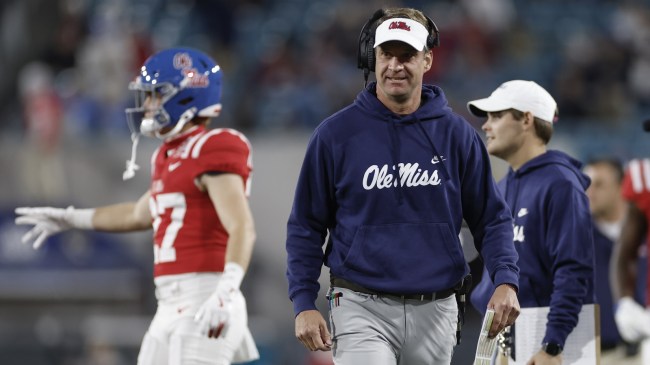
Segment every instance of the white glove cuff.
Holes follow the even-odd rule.
[[[637,308],[642,308],[641,305],[636,302],[632,297],[626,296],[621,298],[620,298],[618,302],[618,306],[625,306],[626,308],[630,308],[630,307],[634,308],[639,307]]]
[[[84,229],[91,230],[94,228],[92,223],[92,219],[96,209],[76,209],[71,206],[66,209],[66,217],[71,226],[78,229]]]
[[[220,281],[219,285],[231,288],[235,290],[239,290],[242,281],[245,273],[241,265],[234,262],[227,262],[225,265],[222,277]]]

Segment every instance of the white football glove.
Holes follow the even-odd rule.
[[[235,293],[239,292],[239,288],[244,275],[244,270],[239,264],[232,262],[228,262],[225,266],[224,271],[215,291],[202,305],[198,310],[194,318],[199,325],[199,330],[201,334],[207,334],[207,336],[216,338],[225,333],[228,326],[232,310],[232,300]]]
[[[631,342],[636,342],[647,337],[650,337],[650,312],[645,309],[632,298],[630,297],[624,297],[619,300],[615,315],[615,320],[619,331],[624,340]]]
[[[92,229],[92,219],[95,209],[76,209],[71,205],[67,209],[48,207],[20,207],[15,209],[15,213],[19,216],[14,220],[17,225],[34,225],[33,228],[23,235],[22,242],[26,244],[33,239],[33,248],[38,249],[48,237],[55,234],[72,228],[85,229]]]

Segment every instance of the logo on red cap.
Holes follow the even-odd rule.
[[[409,31],[411,30],[410,26],[409,26],[403,21],[394,21],[389,25],[388,29],[390,30],[395,29],[400,29],[404,30]]]

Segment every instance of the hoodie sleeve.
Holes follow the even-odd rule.
[[[286,274],[288,281],[289,297],[293,303],[295,316],[305,310],[316,309],[315,303],[320,286],[318,282],[324,258],[322,247],[325,241],[327,230],[332,224],[334,215],[333,170],[332,157],[327,146],[322,140],[317,131],[310,140],[298,180],[293,204],[287,226],[287,238],[286,242],[287,258],[287,270]]]
[[[493,177],[488,154],[483,143],[477,133],[474,130],[468,149],[468,155],[462,178],[462,201],[463,215],[473,235],[476,248],[481,254],[488,272],[495,286],[507,283],[518,287],[519,275],[519,269],[517,265],[518,255],[513,243],[513,223],[511,213],[497,187]]]
[[[545,215],[550,218],[546,227],[546,238],[545,243],[551,256],[553,279],[553,292],[551,296],[549,313],[544,342],[564,344],[566,339],[577,323],[582,304],[593,302],[593,298],[588,298],[593,281],[594,270],[593,243],[593,232],[587,198],[583,190],[579,189],[569,181],[564,180],[550,187],[551,193],[547,194],[546,210]]]

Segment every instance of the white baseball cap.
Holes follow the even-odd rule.
[[[532,81],[520,80],[512,80],[502,84],[487,98],[471,101],[467,103],[468,110],[474,115],[481,117],[485,117],[488,112],[496,112],[510,109],[514,109],[524,112],[531,112],[534,116],[550,123],[555,122],[557,108],[557,104],[553,98],[546,90],[536,83]]]
[[[390,18],[381,23],[376,29],[375,38],[375,42],[373,48],[378,46],[387,41],[400,41],[408,44],[418,51],[424,50],[426,46],[429,33],[424,25],[412,19],[406,18]]]

